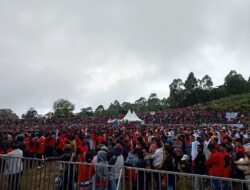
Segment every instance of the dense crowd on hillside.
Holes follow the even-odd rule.
[[[109,170],[102,167],[85,167],[77,170],[76,179],[65,182],[61,189],[70,189],[75,181],[81,185],[82,189],[106,189],[115,190],[119,175],[120,166],[127,166],[139,168],[149,168],[157,170],[181,172],[232,178],[244,179],[248,179],[250,167],[240,167],[240,164],[250,165],[250,148],[248,145],[250,138],[248,131],[244,128],[240,129],[232,126],[220,125],[214,125],[214,123],[225,123],[225,114],[217,112],[189,112],[186,110],[176,110],[168,113],[157,113],[139,116],[151,125],[144,125],[123,123],[116,127],[111,124],[107,124],[107,117],[94,118],[87,120],[80,117],[76,117],[65,119],[52,119],[44,121],[37,120],[33,121],[20,120],[15,122],[11,122],[1,123],[1,126],[13,130],[0,132],[0,153],[5,160],[8,156],[21,156],[34,158],[43,158],[47,161],[53,161],[57,160],[90,163],[109,164],[117,167],[117,169]],[[140,189],[148,189],[150,182],[154,181],[155,188],[159,189],[163,183],[167,184],[167,189],[176,189],[178,181],[173,174],[167,178],[154,172],[153,178],[146,176],[144,178],[145,173],[138,173],[138,177],[131,169],[127,175],[134,187],[138,182]],[[223,189],[227,189],[229,185],[226,181],[220,182],[212,179],[211,186],[212,190]],[[22,169],[14,171],[8,169],[5,163],[5,167],[0,169],[5,175],[13,175],[19,179]],[[194,189],[200,189],[203,182],[199,179],[195,179]],[[202,120],[212,124],[205,127],[196,125]],[[64,178],[66,179],[68,175],[72,175],[73,170],[69,169],[65,174]],[[37,169],[44,167],[41,161]],[[175,125],[180,123],[186,123],[190,125]],[[233,122],[239,122],[239,116]],[[244,185],[243,190],[248,188]],[[8,183],[19,183],[11,181]]]
[[[227,120],[226,116],[226,112],[214,111],[194,111],[190,109],[186,108],[181,108],[177,109],[173,109],[169,111],[163,112],[157,112],[141,114],[137,115],[147,124],[159,124],[163,125],[172,124],[228,124],[232,123],[233,124],[240,123],[241,118],[242,114],[246,116],[247,113],[243,113],[239,112],[238,116],[232,120]],[[101,125],[105,125],[109,119],[120,119],[124,116],[121,115],[117,116],[109,116],[105,115],[97,116],[86,116],[74,115],[67,118],[57,118],[53,117],[49,118],[20,119],[14,120],[7,120],[9,119],[1,120],[0,118],[0,128],[32,128],[35,126],[42,128],[47,127],[66,127],[74,125],[81,127],[85,126],[94,125],[94,126]]]

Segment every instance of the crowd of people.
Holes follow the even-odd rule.
[[[206,111],[208,110],[200,111],[196,111],[189,108],[175,108],[177,109],[172,109],[168,111],[156,112],[138,114],[139,118],[140,118],[147,124],[159,124],[163,125],[172,124],[200,124],[204,123],[209,124],[227,124],[231,123],[233,124],[241,122],[242,116],[247,116],[247,113],[239,112],[238,113],[237,117],[229,121],[226,117],[226,112],[220,111]],[[76,114],[66,118],[57,118],[52,115],[48,117],[44,117],[28,119],[0,119],[0,128],[3,127],[13,128],[14,129],[19,128],[39,126],[39,128],[46,127],[57,126],[61,127],[64,126],[77,125],[81,127],[85,126],[94,125],[101,125],[106,124],[109,119],[122,119],[124,115],[113,116],[105,115],[105,114],[98,116],[89,116]]]
[[[180,110],[162,114],[149,114],[140,117],[148,122],[150,125],[143,125],[126,123],[122,123],[117,127],[106,123],[103,118],[86,122],[79,118],[72,118],[65,120],[49,120],[45,122],[37,121],[23,121],[4,123],[1,124],[2,128],[6,126],[13,131],[3,131],[0,134],[0,154],[3,160],[11,156],[45,159],[38,164],[37,169],[42,169],[44,161],[49,162],[58,160],[85,163],[87,164],[82,166],[73,172],[70,167],[64,174],[63,179],[67,179],[59,189],[70,189],[74,183],[79,183],[82,189],[115,190],[117,185],[120,173],[121,167],[126,166],[130,168],[126,174],[133,188],[146,189],[152,188],[150,184],[154,184],[154,189],[159,189],[165,185],[168,190],[177,189],[181,189],[181,185],[178,182],[175,175],[171,174],[167,177],[156,172],[153,173],[153,179],[146,172],[138,171],[137,173],[131,168],[152,169],[162,171],[189,173],[239,179],[250,179],[250,147],[248,144],[250,141],[250,135],[246,128],[239,128],[222,124],[214,125],[215,119],[224,121],[225,117],[222,113],[216,112],[188,112]],[[16,167],[11,170],[8,166],[12,164],[6,161],[5,165],[0,165],[0,171],[7,175],[16,175],[10,178],[18,181],[9,180],[9,184],[13,185],[20,182],[22,167],[22,163],[18,162]],[[228,189],[230,184],[225,181],[219,181],[214,178],[211,182],[211,189],[215,190],[220,189]],[[197,177],[192,185],[193,189],[198,190],[202,189],[203,185],[203,181]],[[211,125],[201,126],[196,124],[196,120],[211,121]],[[105,164],[113,167],[108,168],[97,164]],[[239,187],[243,189],[248,189],[247,184]],[[180,123],[186,123],[190,125],[176,125]],[[77,176],[77,178],[72,178],[71,174]]]

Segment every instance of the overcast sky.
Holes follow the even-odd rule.
[[[15,112],[19,114],[26,112],[29,107],[33,107],[43,114],[51,110],[53,102],[60,98],[70,99],[76,106],[76,111],[83,107],[91,106],[95,108],[98,105],[102,104],[106,107],[115,100],[124,101],[134,101],[142,96],[148,97],[151,92],[156,92],[160,98],[169,96],[169,85],[175,77],[185,80],[189,72],[193,71],[198,79],[207,74],[212,77],[215,86],[223,83],[225,75],[233,69],[240,73],[247,79],[250,73],[250,0],[171,0],[123,0],[91,0],[87,1],[49,0],[38,1],[32,0],[0,0],[0,108],[10,108]]]

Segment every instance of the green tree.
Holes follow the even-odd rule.
[[[214,100],[222,98],[227,96],[228,95],[226,89],[224,85],[220,85],[222,86],[218,86],[217,88],[213,88],[209,93],[209,96],[210,100]]]
[[[55,101],[53,105],[54,113],[56,117],[67,117],[73,114],[73,112],[75,108],[74,104],[72,103],[68,100],[62,99],[58,99],[60,100]]]
[[[109,115],[116,115],[116,116],[120,114],[122,111],[122,107],[117,99],[116,101],[115,99],[114,103],[111,103],[106,111],[106,114]]]
[[[32,107],[28,109],[26,113],[26,114],[23,115],[23,118],[28,119],[34,119],[39,117],[38,112]]]
[[[248,79],[248,88],[247,92],[250,92],[250,76]]]
[[[117,115],[121,113],[122,109],[122,107],[119,101],[117,100],[115,100],[113,104],[115,109],[117,113]]]
[[[105,111],[104,106],[103,105],[99,105],[95,110],[95,113],[93,113],[97,116],[103,115]]]
[[[143,113],[147,111],[147,102],[145,97],[140,97],[139,99],[135,101],[135,105],[136,109],[135,111],[139,113]]]
[[[174,79],[172,83],[169,85],[170,91],[170,95],[167,100],[168,104],[172,107],[176,107],[181,106],[185,97],[184,84],[181,79]]]
[[[169,85],[170,91],[170,95],[173,94],[174,94],[180,91],[184,90],[185,86],[184,88],[184,84],[181,79],[174,79],[172,83]]]
[[[213,83],[211,77],[209,75],[205,75],[201,80],[197,80],[199,81],[199,87],[204,90],[211,90],[213,86]]]
[[[115,115],[119,115],[119,108],[118,108],[112,103],[111,103],[106,111],[106,114],[109,115],[114,116]]]
[[[194,89],[190,94],[187,94],[184,100],[184,104],[182,105],[187,106],[188,106],[200,103],[202,103],[206,102],[210,100],[209,96],[209,92],[211,91],[207,90],[204,90],[200,88],[198,88]]]
[[[16,113],[15,113],[10,109],[0,109],[0,118],[1,120],[12,119],[18,119],[18,117]]]
[[[225,77],[225,81],[224,85],[227,91],[228,95],[231,95],[244,93],[248,91],[247,84],[247,82],[241,74],[238,74],[235,70],[231,70],[228,75]]]
[[[193,72],[190,72],[184,84],[186,91],[188,94],[192,92],[192,90],[193,90],[198,86],[198,82],[196,78],[195,77]]]
[[[149,111],[159,111],[161,108],[161,102],[159,98],[158,98],[156,93],[152,93],[152,95],[151,93],[147,101],[147,106]]]
[[[165,98],[164,97],[161,101],[162,110],[168,110],[170,106],[167,99]]]
[[[88,108],[82,108],[80,114],[80,115],[85,116],[93,116],[93,111],[91,107],[86,107]]]
[[[129,111],[127,110],[133,110],[137,111],[136,108],[137,107],[133,104],[129,102],[124,102],[120,105],[122,106],[121,113],[121,114],[125,114]]]

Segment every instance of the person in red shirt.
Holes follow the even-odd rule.
[[[87,152],[85,157],[85,161],[84,164],[81,164],[79,170],[78,177],[78,181],[80,184],[80,190],[88,190],[92,189],[92,177],[93,177],[95,173],[94,166],[92,163],[93,155],[89,152]]]
[[[31,144],[30,146],[31,140],[31,139],[26,133],[25,137],[24,141],[25,139],[25,144],[24,157],[30,157],[30,148]]]
[[[156,140],[155,142],[156,138],[154,137],[150,140],[152,141],[149,148],[149,152],[150,154],[154,154],[157,147],[156,144]]]
[[[46,144],[46,139],[42,134],[39,139],[37,141],[37,146],[38,144],[36,151],[36,157],[37,159],[41,159],[43,158]],[[42,166],[42,162],[40,160],[38,163],[38,168],[39,170]]]
[[[97,145],[101,144],[104,140],[104,136],[102,134],[98,134],[97,138],[96,139],[97,143],[95,144]]]
[[[67,140],[65,136],[63,134],[59,134],[59,137],[57,141],[57,147],[56,145],[57,151],[58,156],[61,156],[64,152],[64,148],[67,142]]]
[[[51,157],[53,156],[53,152],[56,141],[55,137],[53,135],[49,134],[46,139],[46,143],[45,156],[47,157]]]
[[[85,154],[89,151],[89,147],[87,143],[86,138],[84,137],[80,145],[78,146],[77,151],[77,157],[78,161],[83,162],[85,162]]]
[[[5,154],[4,150],[0,147],[0,155]]]
[[[219,153],[220,151],[222,155],[224,160],[224,165],[223,169],[222,173],[223,172],[222,176],[228,178],[234,177],[232,175],[232,162],[231,158],[229,154],[226,150],[226,144],[220,144],[219,147]],[[228,189],[229,185],[230,184],[226,181],[222,181],[222,183],[221,183],[223,187],[223,189]]]
[[[243,143],[241,138],[239,138],[235,140],[235,150],[234,150],[236,154],[236,160],[237,160],[242,157],[245,158],[245,150],[242,144]]]
[[[208,159],[205,163],[209,175],[214,176],[223,177],[224,165],[224,157],[221,152],[220,152],[216,149],[214,144],[210,143],[208,146],[208,148],[211,153],[210,157]],[[212,190],[216,190],[221,189],[221,184],[219,180],[215,179],[211,179],[212,189]]]
[[[78,134],[75,139],[76,143],[77,148],[81,143],[81,140]]]
[[[36,135],[32,134],[31,136],[30,147],[30,157],[33,158],[35,157],[37,146],[37,142],[38,138],[34,136]]]

